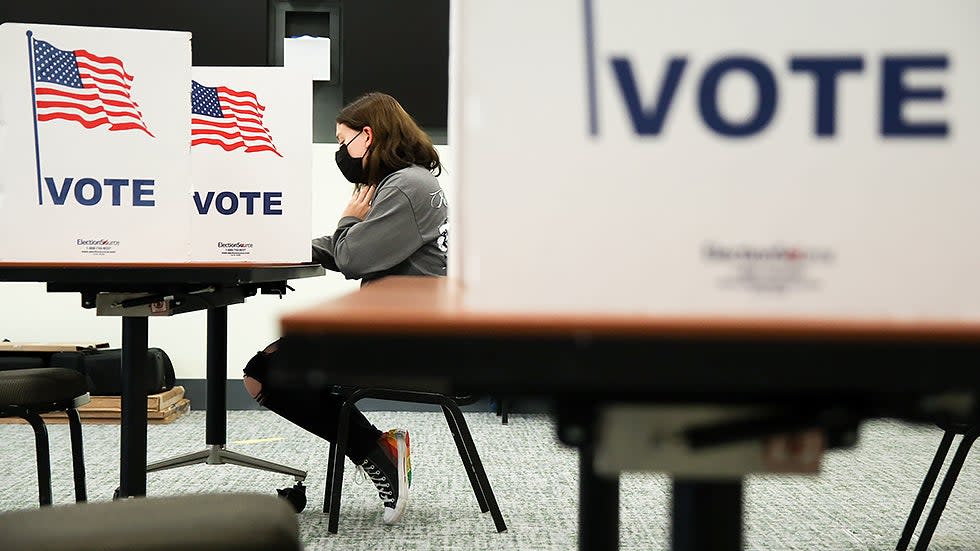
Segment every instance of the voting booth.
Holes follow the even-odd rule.
[[[267,68],[191,68],[191,33],[6,23],[0,26],[0,251],[0,262],[111,263],[261,262],[270,263],[309,262],[311,229],[311,94],[308,75]]]
[[[191,256],[194,260],[272,262],[282,261],[309,262],[312,221],[311,177],[312,173],[312,91],[309,74],[280,68],[194,67],[191,95],[191,158],[193,189]]]
[[[972,0],[955,0],[935,6],[909,0],[783,2],[779,0],[725,1],[544,0],[521,6],[520,17],[491,3],[452,3],[452,141],[459,148],[453,246],[472,306],[487,310],[625,312],[674,316],[797,317],[955,321],[980,319],[980,249],[974,244],[980,229],[980,163],[976,158],[980,135],[980,4]]]
[[[190,233],[190,211],[186,208],[190,182],[189,117],[178,116],[190,110],[191,33],[4,23],[0,29],[0,147],[3,162],[0,171],[0,261],[91,262],[185,261]]]

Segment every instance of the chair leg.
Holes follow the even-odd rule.
[[[82,434],[80,418],[77,409],[71,408],[66,411],[69,422],[72,456],[75,496],[76,502],[87,502],[87,497]]]
[[[344,463],[349,432],[350,412],[354,400],[349,396],[340,408],[337,436],[332,472],[329,509],[328,532],[334,534],[338,533],[339,521],[339,514],[341,506],[341,493],[343,481]]]
[[[907,549],[928,499],[956,434],[950,430],[945,432],[924,480],[923,481],[910,512],[901,537],[896,547],[896,551],[903,551]]]
[[[323,513],[329,513],[330,509],[331,492],[332,492],[334,472],[334,465],[336,454],[336,445],[334,442],[330,442],[329,447],[329,452],[326,477],[326,482],[324,490],[324,494]]]
[[[450,401],[446,405],[451,411],[459,428],[463,442],[466,447],[488,506],[498,532],[506,531],[506,526],[476,447],[462,413],[458,406],[454,403]]]
[[[30,423],[34,431],[36,448],[37,470],[39,490],[39,500],[40,506],[50,506],[52,502],[51,478],[48,436],[45,423],[37,413],[30,412],[26,412],[21,416]]]
[[[948,500],[951,494],[959,473],[972,446],[980,434],[980,424],[969,429],[961,441],[952,460],[945,476],[915,547],[915,551],[926,551]]]
[[[509,400],[502,398],[501,401],[501,412],[502,424],[506,425],[508,424],[509,406]]]
[[[460,434],[460,430],[453,414],[449,406],[443,404],[442,408],[446,418],[448,425],[453,436],[461,459],[469,479],[480,508],[481,512],[487,512],[489,509],[487,505],[485,497],[479,481],[476,475],[472,460],[464,443]]]

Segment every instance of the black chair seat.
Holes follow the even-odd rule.
[[[88,392],[87,382],[85,376],[77,371],[61,368],[35,368],[6,371],[0,371],[0,408],[13,405],[22,406],[28,406],[62,402],[84,395]]]
[[[4,551],[63,551],[87,549],[98,549],[102,551],[127,551],[137,549],[144,551],[300,551],[296,515],[286,502],[275,496],[241,494],[223,495],[194,495],[164,498],[150,498],[49,508],[0,514],[0,533]]]
[[[86,376],[77,371],[63,368],[32,368],[7,371],[0,371],[0,417],[19,417],[28,421],[34,430],[37,463],[40,506],[52,505],[49,450],[47,429],[40,414],[64,410],[68,417],[71,442],[76,501],[83,502],[87,499],[86,493],[80,417],[76,408],[90,401]]]

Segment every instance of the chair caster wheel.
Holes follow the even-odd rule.
[[[293,508],[298,513],[304,510],[307,503],[306,488],[302,482],[297,482],[293,487],[289,488],[277,489],[278,496],[288,501]]]
[[[113,501],[116,501],[120,499],[121,488],[117,487],[114,491],[112,498]]]

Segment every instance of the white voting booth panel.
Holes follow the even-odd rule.
[[[186,261],[190,227],[189,190],[190,173],[189,132],[191,33],[4,23],[0,28],[0,236],[0,261],[97,262]]]
[[[521,4],[517,13],[490,2],[453,2],[451,132],[458,152],[454,254],[462,256],[459,272],[476,307],[494,310],[583,311],[674,315],[980,321],[980,157],[980,2],[952,0],[936,5],[913,0],[727,1],[540,0]]]
[[[244,262],[309,262],[311,257],[309,240],[312,233],[312,91],[309,74],[281,68],[193,67],[191,150],[193,188],[191,256],[196,260]]]

